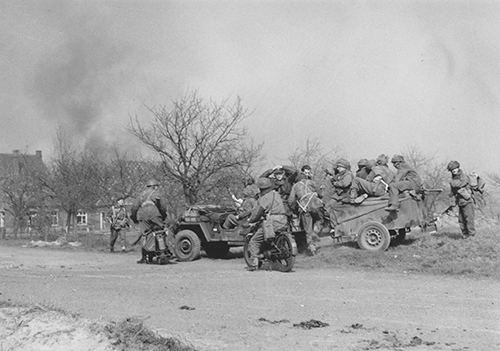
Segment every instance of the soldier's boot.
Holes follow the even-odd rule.
[[[250,260],[251,262],[251,266],[250,264],[247,268],[248,271],[256,271],[258,269],[259,263],[259,259],[256,257],[255,257]]]
[[[148,263],[146,255],[147,254],[146,250],[142,249],[142,252],[141,259],[136,262],[139,264],[141,264]]]
[[[368,196],[368,194],[363,194],[361,195],[356,197],[353,202],[355,204],[361,204]]]

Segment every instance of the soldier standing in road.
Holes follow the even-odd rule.
[[[115,243],[118,237],[120,237],[121,245],[121,251],[125,253],[127,245],[125,234],[122,230],[130,226],[129,221],[129,217],[126,209],[124,205],[124,200],[120,198],[117,201],[117,206],[112,206],[108,218],[110,225],[110,252],[114,252]]]
[[[394,155],[391,161],[393,165],[397,170],[394,182],[389,185],[389,203],[385,210],[390,211],[399,211],[399,194],[407,190],[411,191],[412,190],[417,192],[421,191],[422,186],[422,182],[420,177],[417,172],[408,165],[405,161],[403,156],[399,155]]]
[[[287,218],[285,214],[285,208],[281,196],[273,189],[273,185],[270,179],[260,177],[257,181],[257,185],[260,191],[258,202],[258,204],[254,209],[248,221],[250,223],[256,223],[267,217],[267,219],[271,220],[274,232],[286,229],[287,223]],[[250,262],[252,262],[251,267],[250,265],[247,270],[254,271],[259,268],[259,257],[261,245],[264,240],[264,230],[261,224],[250,240],[249,244]]]
[[[148,263],[147,258],[147,253],[145,246],[149,235],[152,235],[152,232],[164,229],[164,220],[166,219],[167,215],[165,202],[161,198],[159,190],[159,182],[155,179],[151,179],[146,183],[146,188],[135,201],[131,211],[131,218],[135,223],[139,223],[140,232],[143,234],[143,242],[141,259],[136,262],[139,263]]]
[[[298,177],[298,181],[293,186],[288,200],[290,209],[299,215],[300,222],[306,234],[306,239],[310,255],[315,255],[317,251],[316,245],[313,243],[319,241],[319,238],[314,229],[314,225],[317,221],[321,221],[324,217],[323,213],[324,209],[323,203],[318,196],[316,184],[312,179],[312,173],[310,165],[305,165],[301,168],[301,172]]]
[[[474,219],[474,201],[470,178],[460,168],[459,162],[455,161],[450,161],[447,166],[447,170],[451,172],[450,191],[450,197],[453,198],[453,202],[447,210],[448,213],[455,205],[458,206],[458,221],[463,237],[467,238],[476,234]]]

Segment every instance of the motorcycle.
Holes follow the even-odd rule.
[[[290,272],[294,265],[297,252],[297,245],[289,230],[288,229],[275,233],[274,237],[268,238],[264,238],[260,249],[259,262],[259,269],[264,267],[271,270],[275,270],[283,272]],[[245,237],[244,250],[244,258],[248,267],[252,267],[251,255],[250,257],[249,246],[250,239],[254,236],[256,232],[262,225],[262,221],[252,225],[254,226]]]

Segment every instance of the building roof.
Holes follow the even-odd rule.
[[[38,150],[35,154],[30,154],[22,153],[18,150],[13,150],[13,153],[0,153],[0,177],[12,176],[16,174],[20,174],[24,169],[41,170],[46,169],[42,159],[42,152]]]

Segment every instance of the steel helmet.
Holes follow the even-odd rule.
[[[146,187],[160,186],[158,185],[160,185],[159,181],[153,178],[147,181],[149,182],[146,183]]]
[[[404,162],[404,157],[401,155],[394,155],[391,160],[392,163],[400,162]]]
[[[448,171],[452,171],[453,169],[460,168],[460,163],[457,161],[453,160],[448,163],[447,168]]]
[[[336,167],[340,167],[338,166],[348,169],[350,169],[350,165],[349,161],[343,158],[339,159],[336,163]]]
[[[377,157],[376,162],[379,165],[384,165],[384,166],[388,164],[389,158],[388,156],[384,154],[381,154]]]
[[[363,167],[367,167],[369,164],[369,163],[368,159],[360,159],[357,164],[359,168]]]
[[[262,177],[261,177],[257,179],[257,185],[260,190],[264,190],[272,187],[273,185],[270,179]]]

